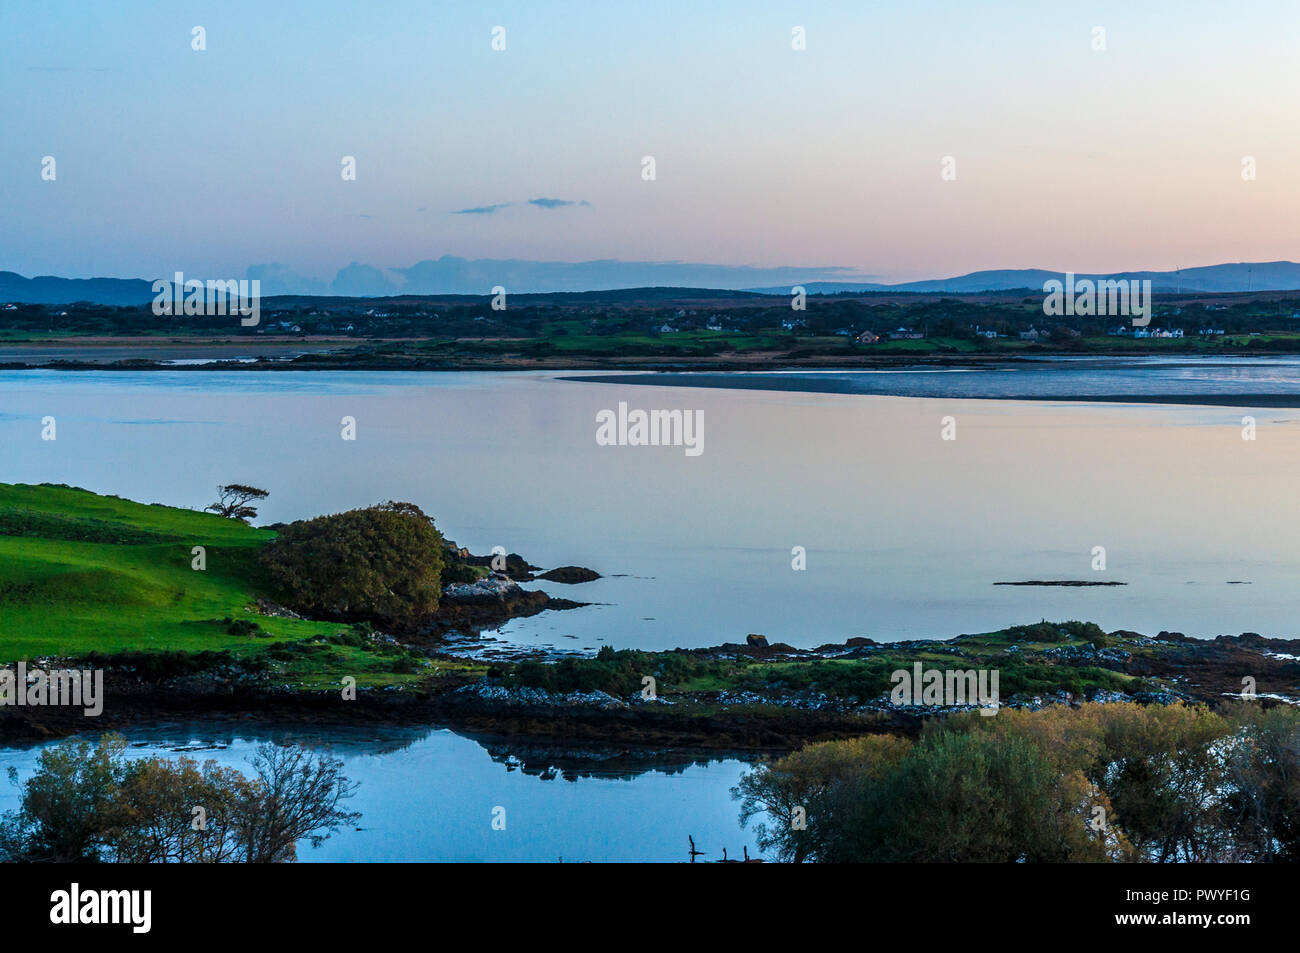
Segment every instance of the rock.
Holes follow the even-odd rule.
[[[562,566],[537,575],[538,579],[565,584],[577,584],[591,581],[601,578],[600,574],[588,568],[575,566]]]
[[[1129,702],[1133,700],[1130,696],[1123,692],[1108,690],[1097,690],[1092,695],[1089,700],[1094,703],[1099,704],[1108,704]]]
[[[462,603],[491,602],[501,601],[513,597],[521,591],[511,579],[495,574],[476,582],[449,585],[443,589],[443,598]]]
[[[469,555],[460,560],[466,564],[490,569],[495,572],[500,572],[516,581],[529,581],[534,578],[532,573],[539,568],[530,564],[517,553],[510,553],[504,556],[504,563],[500,554],[479,556]]]
[[[452,559],[461,560],[468,559],[471,555],[468,548],[459,546],[452,541],[444,539],[444,545],[451,555]]]
[[[1096,649],[1089,643],[1081,645],[1075,645],[1057,646],[1043,650],[1043,656],[1070,659],[1093,659],[1097,654]]]
[[[256,611],[265,616],[294,619],[301,619],[302,616],[293,611],[264,598],[258,598],[256,601]]]
[[[616,710],[628,708],[627,703],[603,691],[595,690],[588,692],[571,692],[563,695],[538,688],[525,687],[509,688],[484,680],[456,689],[456,693],[476,696],[485,701],[501,703],[510,706],[543,706],[589,708],[605,710]]]
[[[869,647],[877,644],[873,639],[862,637],[854,637],[848,639],[845,644],[848,647]]]
[[[1149,704],[1169,705],[1177,703],[1180,699],[1175,695],[1170,692],[1164,691],[1157,691],[1153,692],[1135,692],[1132,699],[1140,703]]]
[[[747,634],[747,643],[750,647],[764,649],[769,647],[766,637],[760,634],[751,634]]]

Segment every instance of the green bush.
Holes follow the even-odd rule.
[[[437,609],[446,554],[443,539],[431,519],[412,503],[389,503],[289,524],[260,553],[261,562],[284,601],[302,614],[355,621],[371,621],[383,627],[411,628]]]

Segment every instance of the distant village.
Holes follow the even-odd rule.
[[[227,316],[159,317],[142,305],[0,303],[0,329],[37,335],[118,335],[208,333],[284,337],[330,337],[478,342],[485,346],[531,341],[530,349],[578,353],[608,337],[608,348],[653,353],[658,348],[726,349],[730,344],[748,347],[837,349],[994,350],[1042,347],[1057,350],[1104,348],[1107,342],[1161,340],[1171,346],[1300,350],[1300,292],[1157,297],[1148,323],[1138,327],[1123,317],[1086,315],[1050,316],[1044,313],[1042,296],[1024,292],[950,296],[903,295],[810,295],[796,306],[787,295],[654,288],[567,294],[514,295],[500,308],[487,296],[358,298],[264,297],[258,327],[241,328]]]
[[[1264,309],[1239,307],[1236,315],[1228,304],[1199,304],[1190,308],[1178,306],[1157,309],[1150,324],[1136,327],[1133,323],[1104,325],[1081,316],[1069,324],[1027,309],[973,305],[951,300],[948,309],[928,305],[900,309],[904,318],[909,312],[925,312],[896,327],[880,326],[878,308],[857,316],[855,323],[830,328],[826,315],[811,313],[793,317],[787,309],[779,318],[780,331],[796,336],[836,336],[868,345],[894,341],[963,338],[991,341],[1018,341],[1030,344],[1064,343],[1089,337],[1180,340],[1189,337],[1212,339],[1231,335],[1257,339],[1269,331],[1300,331],[1300,310],[1293,307]],[[756,331],[777,326],[745,311],[709,312],[680,308],[651,320],[648,330],[657,336],[701,331]],[[974,306],[995,312],[997,321],[962,323],[954,311],[969,311]],[[1182,326],[1182,322],[1195,322],[1191,327]]]

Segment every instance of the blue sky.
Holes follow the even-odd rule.
[[[1300,4],[1260,0],[1241,7],[1212,2],[970,2],[582,4],[163,2],[70,3],[5,0],[0,15],[0,270],[73,276],[242,275],[253,265],[326,282],[351,263],[392,270],[448,255],[477,259],[676,261],[764,267],[836,267],[894,281],[1008,266],[1096,271],[1300,257],[1294,223],[1300,219]],[[356,156],[356,182],[339,177],[344,155]],[[55,156],[57,180],[41,181],[41,159]],[[1255,156],[1258,179],[1242,181],[1242,157]],[[656,181],[640,178],[645,154],[656,157]],[[806,29],[807,50],[791,50],[792,27]],[[957,180],[941,180],[940,162],[955,156]],[[195,25],[206,28],[206,51],[190,49]],[[491,30],[506,28],[506,51],[491,49]],[[1091,49],[1096,26],[1106,29],[1106,51]]]

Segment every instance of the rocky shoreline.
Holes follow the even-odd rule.
[[[1089,640],[1089,632],[1043,624],[937,641],[875,642],[865,638],[803,650],[752,636],[746,642],[662,653],[633,653],[647,671],[688,664],[709,672],[733,672],[733,684],[675,688],[650,697],[639,691],[555,690],[519,682],[520,676],[566,664],[555,660],[493,665],[483,670],[433,675],[410,687],[360,688],[350,701],[338,691],[287,687],[232,667],[151,680],[126,666],[106,669],[104,713],[89,720],[77,709],[50,707],[0,708],[0,742],[26,743],[77,733],[122,730],[142,724],[192,719],[322,725],[367,724],[426,725],[504,737],[513,741],[676,750],[781,752],[809,743],[876,732],[917,733],[927,719],[976,707],[968,704],[943,707],[894,703],[888,693],[855,693],[816,679],[856,667],[884,671],[916,659],[953,669],[1001,668],[1006,685],[1024,669],[1042,675],[1042,690],[1010,691],[999,705],[1034,710],[1051,705],[1199,702],[1217,704],[1246,697],[1264,704],[1300,704],[1300,640],[1268,639],[1253,633],[1202,640],[1164,631],[1153,637],[1122,630]],[[479,593],[452,594],[457,614],[489,605]],[[432,665],[459,658],[431,644],[420,648]],[[497,580],[480,588],[506,594],[526,592],[510,581]],[[1083,691],[1051,686],[1076,684],[1081,675],[1089,679]],[[577,663],[598,667],[600,660],[587,657]],[[798,676],[811,672],[814,681],[802,685]]]

